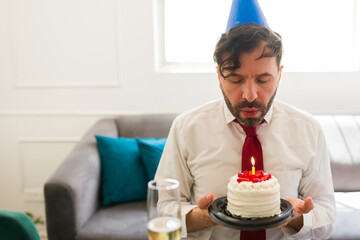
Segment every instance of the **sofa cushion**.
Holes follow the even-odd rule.
[[[114,138],[96,135],[96,138],[101,159],[101,185],[102,203],[103,205],[142,200],[146,200],[147,182],[147,178],[144,166],[140,159],[140,155],[138,145],[135,138]]]
[[[124,203],[113,206],[101,207],[80,230],[75,237],[76,240],[94,240],[105,239],[109,240],[113,239],[120,240],[147,240],[147,229],[146,225],[147,221],[146,210],[146,201],[138,201],[140,202]]]
[[[118,136],[127,137],[132,138],[130,137],[135,137],[146,138],[153,137],[162,138],[167,137],[172,123],[177,114],[141,114],[137,115],[126,115],[118,116],[116,119],[118,130]]]
[[[149,181],[153,179],[154,179],[155,174],[165,145],[166,141],[167,138],[151,138],[143,139],[137,138],[138,146],[140,150],[140,154],[142,162],[144,165],[146,170],[147,176],[147,180]]]

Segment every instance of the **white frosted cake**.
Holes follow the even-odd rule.
[[[270,217],[278,214],[281,212],[280,207],[280,186],[277,179],[269,174],[265,173],[261,170],[256,172],[253,176],[250,171],[245,171],[230,178],[228,185],[227,200],[228,201],[227,210],[232,214],[246,218],[263,217]]]

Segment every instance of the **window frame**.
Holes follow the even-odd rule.
[[[280,100],[314,114],[360,114],[360,109],[358,105],[360,101],[360,70],[344,72],[292,72],[286,71],[286,65],[281,78],[279,89],[276,98]],[[155,77],[159,83],[170,88],[174,86],[183,90],[189,87],[196,88],[199,94],[190,96],[195,107],[199,102],[203,103],[207,99],[210,101],[217,97],[222,98],[221,90],[219,90],[215,64],[212,66],[203,66],[180,64],[165,62],[164,48],[162,48],[164,37],[164,0],[153,0],[153,20],[154,60],[153,64]],[[360,3],[357,1],[356,13],[356,26],[360,26]],[[360,28],[356,35],[356,39],[360,40]],[[360,62],[360,45],[358,47],[358,62]]]
[[[165,0],[153,0],[154,26],[154,41],[155,71],[158,72],[181,73],[209,73],[213,72],[216,67],[216,63],[194,62],[176,62],[166,61],[165,54]],[[335,70],[330,72],[360,72],[360,5],[359,1],[355,1],[354,14],[354,42],[357,43],[355,47],[356,57],[356,62],[353,66],[359,66],[353,71],[343,71]],[[309,73],[312,71],[295,71],[287,70],[285,65],[284,72],[299,73]],[[331,73],[326,71],[314,71],[317,73]]]

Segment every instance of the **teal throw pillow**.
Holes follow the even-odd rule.
[[[147,179],[150,180],[154,179],[155,174],[165,145],[167,139],[165,138],[150,138],[142,139],[138,138],[135,140],[137,140],[140,151],[141,160],[145,167],[147,175]]]
[[[101,159],[101,184],[102,204],[105,205],[142,200],[146,200],[147,184],[148,180],[144,166],[140,159],[139,147],[135,138],[114,138],[95,135]]]

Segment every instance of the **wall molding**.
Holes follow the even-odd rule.
[[[77,143],[81,139],[77,137],[20,137],[18,138],[18,142],[19,144],[28,143]]]
[[[61,79],[53,82],[49,83],[42,81],[35,80],[29,81],[25,81],[25,79],[20,79],[19,72],[21,67],[19,61],[19,57],[21,49],[20,47],[16,45],[20,40],[22,38],[19,35],[19,29],[21,22],[17,19],[20,19],[16,16],[20,14],[17,11],[17,9],[21,4],[21,0],[12,1],[9,5],[9,9],[10,21],[9,20],[10,29],[15,29],[10,32],[11,52],[11,60],[14,66],[12,71],[14,71],[13,76],[14,81],[13,85],[15,89],[41,89],[84,88],[123,88],[123,79],[124,75],[122,69],[123,67],[120,49],[122,43],[121,39],[120,30],[118,26],[118,22],[120,18],[116,0],[112,0],[114,19],[114,40],[115,44],[114,49],[115,59],[114,80],[105,82],[104,79],[96,79],[92,81],[86,82],[78,82],[74,81],[68,82],[62,82]]]
[[[42,88],[40,89],[55,88],[53,89],[60,88],[58,89],[65,88],[122,88],[123,86],[119,79],[119,83],[85,83],[87,84],[81,83],[70,83],[66,84],[62,83],[48,84],[38,83],[34,83],[28,84],[16,82],[14,86],[15,88],[20,89],[37,89]]]
[[[130,115],[153,114],[173,114],[171,113],[177,114],[181,112],[167,111],[139,111],[135,112],[125,111],[83,111],[84,112],[76,111],[22,111],[0,111],[0,117],[56,117],[109,117],[113,117],[121,115]]]
[[[43,144],[52,143],[50,144],[59,143],[59,144],[66,143],[71,143],[75,144],[79,142],[81,138],[79,137],[18,137],[18,151],[19,153],[18,158],[20,170],[21,178],[21,187],[25,202],[37,202],[44,203],[43,190],[43,186],[35,187],[27,187],[25,180],[25,171],[26,173],[25,165],[25,161],[24,156],[22,152],[21,145],[31,143]]]

